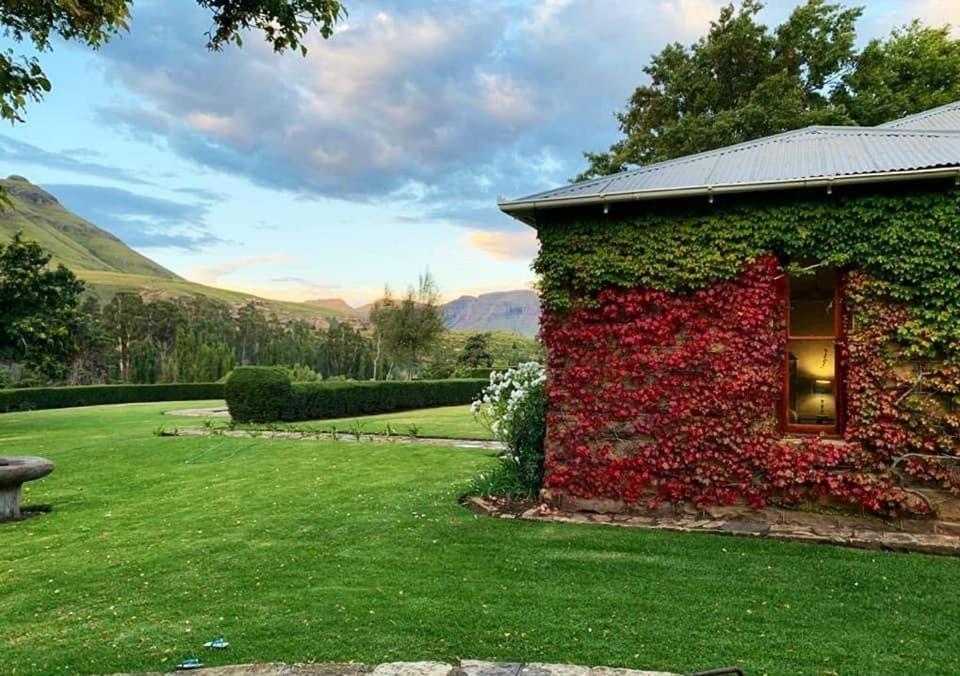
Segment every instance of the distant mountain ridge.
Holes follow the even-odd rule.
[[[517,290],[511,291],[486,293],[478,296],[463,296],[443,305],[446,328],[455,331],[481,332],[490,331],[510,331],[526,337],[535,337],[539,329],[540,309],[539,299],[536,293],[531,290]]]
[[[535,292],[526,289],[482,294],[477,296],[465,295],[441,305],[446,328],[451,331],[475,333],[486,332],[511,332],[529,338],[535,337],[539,329],[540,310],[539,299]],[[366,321],[374,304],[370,303],[354,309],[359,318]],[[330,303],[331,299],[316,302]]]

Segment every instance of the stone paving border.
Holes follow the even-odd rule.
[[[617,513],[566,512],[550,509],[545,505],[526,508],[521,511],[496,501],[477,497],[467,497],[463,504],[475,511],[497,518],[559,523],[593,524],[681,532],[694,532],[769,538],[779,540],[828,544],[864,549],[960,556],[960,535],[933,532],[915,533],[872,525],[868,527],[854,520],[811,514],[806,520],[800,513],[791,513],[788,517],[802,522],[800,523],[743,518],[743,515],[695,518],[682,516],[651,516]]]
[[[230,418],[229,409],[225,406],[219,406],[221,407],[206,408],[178,409],[164,411],[164,415],[178,417],[196,417],[219,418]]]
[[[361,664],[332,664],[298,665],[274,664],[225,666],[199,669],[188,672],[179,671],[174,674],[194,673],[203,676],[679,676],[666,672],[644,671],[603,667],[589,667],[573,665],[538,663],[510,663],[463,660],[455,664],[429,661],[385,663],[372,667]],[[158,672],[138,676],[165,676]]]
[[[333,440],[356,443],[361,442],[410,444],[493,450],[501,451],[505,449],[504,445],[497,441],[442,438],[430,437],[415,437],[403,435],[362,434],[358,435],[342,432],[335,434],[321,431],[313,432],[274,430],[214,429],[207,428],[186,427],[162,432],[161,436],[204,437],[220,437],[304,441]]]

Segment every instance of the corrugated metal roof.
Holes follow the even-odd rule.
[[[808,187],[814,185],[868,182],[960,174],[960,106],[959,102],[877,127],[810,127],[651,165],[546,191],[518,199],[498,202],[502,210],[530,222],[529,213],[536,209],[620,201],[665,199],[670,197]],[[953,129],[932,128],[945,123],[955,115],[958,122]],[[902,125],[932,125],[929,129],[908,129]]]
[[[960,130],[960,101],[936,108],[879,125],[877,128],[925,130]]]

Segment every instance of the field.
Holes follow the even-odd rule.
[[[280,661],[376,661],[465,658],[565,662],[686,671],[739,663],[749,674],[946,674],[960,671],[954,631],[960,622],[960,563],[955,559],[873,552],[740,538],[497,520],[474,515],[456,502],[472,476],[497,462],[485,451],[411,445],[217,438],[160,438],[153,431],[184,420],[160,415],[173,406],[198,407],[209,401],[17,413],[0,416],[0,454],[45,454],[57,463],[57,472],[28,490],[25,503],[53,505],[52,513],[0,527],[0,672],[20,674],[168,670],[182,658],[198,654],[210,664]],[[426,430],[432,419],[452,421],[460,412],[401,414]],[[224,653],[204,654],[201,643],[221,634],[233,644]]]

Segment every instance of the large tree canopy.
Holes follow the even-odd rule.
[[[84,287],[74,274],[61,265],[53,269],[49,265],[52,256],[35,242],[24,240],[19,232],[8,244],[0,244],[0,359],[22,362],[48,375],[60,375],[75,349],[73,330],[76,320],[76,313]]]
[[[785,22],[772,31],[756,19],[763,6],[759,0],[745,0],[738,10],[733,5],[725,6],[705,37],[688,47],[675,43],[668,45],[642,69],[651,81],[635,89],[626,109],[616,115],[623,135],[607,152],[585,153],[590,166],[577,179],[590,178],[814,124],[875,124],[960,99],[960,42],[951,38],[948,27],[926,27],[917,22],[893,31],[887,39],[871,41],[859,54],[856,49],[856,24],[863,10],[817,0],[810,0],[795,9]]]
[[[242,33],[249,29],[259,29],[277,53],[292,49],[307,53],[302,39],[311,27],[318,27],[321,35],[326,38],[332,35],[334,25],[346,12],[339,0],[196,0],[197,4],[210,11],[213,24],[206,36],[208,49],[218,50],[228,43],[241,44]],[[120,31],[126,30],[133,0],[0,0],[0,22],[4,35],[17,43],[31,43],[38,52],[49,51],[53,36],[81,42],[93,48],[99,47]],[[37,58],[16,54],[12,48],[0,52],[0,117],[12,121],[22,121],[22,113],[29,100],[39,101],[52,87]]]

